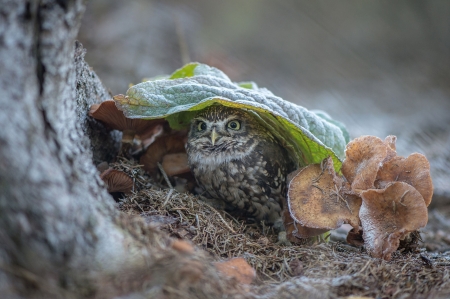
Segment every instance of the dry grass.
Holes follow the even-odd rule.
[[[390,262],[369,257],[363,250],[335,242],[298,246],[284,246],[275,244],[276,236],[267,228],[247,224],[242,220],[237,220],[226,213],[212,207],[207,201],[187,193],[180,193],[163,188],[164,180],[156,182],[144,174],[140,167],[133,162],[123,159],[110,166],[116,169],[123,170],[135,180],[135,189],[131,195],[122,198],[119,202],[119,209],[130,215],[140,215],[149,223],[173,237],[189,240],[197,246],[209,252],[213,259],[218,260],[234,257],[243,257],[258,272],[258,279],[251,288],[253,294],[267,294],[276,292],[284,298],[295,298],[298,288],[310,288],[325,298],[335,298],[353,295],[367,296],[375,298],[445,298],[450,295],[450,253],[427,253],[424,248],[420,252],[410,253],[395,252]],[[425,235],[430,235],[425,228]]]

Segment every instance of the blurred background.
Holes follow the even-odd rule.
[[[113,95],[126,92],[130,83],[139,83],[143,78],[170,73],[190,61],[202,62],[219,68],[235,81],[254,81],[261,87],[266,87],[276,95],[310,109],[321,109],[346,125],[352,138],[362,135],[375,135],[383,139],[390,134],[398,136],[397,147],[399,155],[407,156],[413,152],[424,153],[430,161],[436,197],[434,201],[444,203],[450,199],[450,0],[400,0],[396,1],[326,0],[305,1],[237,0],[218,1],[198,0],[183,1],[167,0],[89,0],[78,38],[87,49],[86,59]]]

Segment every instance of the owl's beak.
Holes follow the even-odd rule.
[[[213,147],[215,144],[215,140],[217,139],[218,135],[215,128],[213,128],[211,135],[211,140]]]

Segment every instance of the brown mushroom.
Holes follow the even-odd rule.
[[[175,153],[173,154],[168,154],[163,157],[162,166],[164,170],[168,176],[173,176],[182,174],[190,172],[190,168],[188,164],[188,158],[186,153]]]
[[[179,153],[185,153],[185,144],[187,140],[187,131],[176,131],[171,134],[167,135],[161,136],[154,141],[147,149],[145,153],[140,157],[140,162],[145,170],[151,174],[155,174],[158,168],[157,163],[163,161],[164,156],[168,154]]]
[[[396,149],[396,143],[397,137],[394,135],[390,135],[385,138],[384,142],[387,147],[387,154],[383,162],[384,163],[390,160],[396,156],[397,156]]]
[[[309,238],[320,235],[328,231],[328,229],[320,229],[310,228],[303,226],[294,220],[291,215],[286,203],[283,208],[283,212],[282,217],[286,233],[286,237],[289,242],[296,244],[305,244],[310,242]],[[302,169],[298,169],[288,174],[286,180],[289,184],[292,180]]]
[[[242,258],[233,258],[227,261],[219,262],[214,264],[217,270],[223,274],[231,278],[235,278],[239,283],[246,284],[251,284],[256,277],[256,271]]]
[[[100,177],[105,183],[107,187],[108,192],[111,193],[119,192],[124,193],[131,193],[133,186],[133,179],[123,172],[118,170],[112,169],[111,168],[101,173]]]
[[[336,229],[344,223],[348,223],[355,227],[359,227],[359,219],[358,214],[361,203],[361,199],[346,188],[343,179],[337,177],[334,168],[332,158],[327,158],[320,164],[313,164],[304,168],[290,181],[288,191],[288,206],[292,218],[303,226],[316,229]]]
[[[387,157],[388,146],[380,138],[373,136],[362,136],[351,141],[346,148],[346,158],[343,163],[341,171],[350,184],[353,191],[358,192],[365,190],[374,188],[374,184],[381,162]]]
[[[428,206],[432,200],[433,190],[433,186],[430,171],[430,166],[428,161],[424,155],[418,153],[414,153],[406,158],[398,156],[391,159],[383,164],[379,171],[375,182],[375,186],[380,189],[385,188],[390,182],[399,181],[407,183],[412,186],[423,196],[426,206]]]
[[[287,240],[292,243],[301,245],[310,243],[315,240],[310,240],[309,238],[321,235],[330,230],[328,229],[322,229],[312,228],[306,227],[300,224],[293,219],[286,204],[283,210],[283,223],[285,228]]]
[[[364,246],[363,232],[361,228],[353,228],[348,232],[346,240],[347,242],[348,243],[357,247],[361,247]]]
[[[403,182],[394,182],[387,185],[385,189],[373,189],[362,192],[362,205],[359,213],[363,230],[363,236],[366,248],[373,257],[382,258],[388,260],[391,258],[391,254],[398,248],[401,239],[405,238],[409,233],[418,230],[426,225],[428,218],[427,209],[422,196],[415,188],[408,184]]]
[[[118,130],[123,132],[122,139],[122,144],[127,144],[126,149],[120,151],[125,154],[132,145],[135,135],[148,135],[148,132],[153,130],[155,127],[163,125],[166,121],[162,119],[152,120],[126,118],[122,112],[116,106],[114,100],[108,100],[98,104],[92,105],[89,112],[89,115],[105,124],[107,126],[112,129]],[[123,96],[124,95],[119,95],[113,98]]]

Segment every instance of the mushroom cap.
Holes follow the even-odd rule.
[[[396,149],[396,143],[397,137],[394,135],[390,135],[385,138],[384,142],[387,147],[387,153],[386,157],[383,162],[389,161],[391,159],[396,156],[397,156]]]
[[[396,150],[396,145],[397,137],[394,135],[390,135],[385,138],[384,142],[389,148],[391,150],[395,152]]]
[[[141,135],[157,126],[162,124],[166,121],[162,119],[154,120],[134,119],[126,118],[123,113],[123,112],[118,109],[115,104],[114,100],[107,100],[99,104],[95,104],[90,107],[89,115],[105,124],[109,127],[116,130],[123,131],[134,131],[136,134]]]
[[[290,213],[293,219],[300,224],[309,228],[322,229],[334,229],[345,223],[349,223],[355,227],[359,226],[359,218],[358,214],[361,203],[361,199],[355,194],[349,191],[345,187],[343,180],[336,176],[331,158],[327,158],[320,164],[312,164],[304,168],[290,181],[288,191],[288,205]]]
[[[374,188],[374,182],[376,178],[378,170],[382,161],[387,157],[388,146],[380,138],[373,136],[363,136],[353,140],[347,145],[345,153],[346,153],[346,157],[342,165],[341,171],[350,184],[353,191],[365,190]]]
[[[298,223],[293,219],[286,204],[283,209],[283,223],[285,228],[286,234],[287,239],[292,243],[299,244],[304,244],[309,242],[308,238],[320,235],[330,230],[328,229],[324,229],[310,228],[302,225]]]
[[[425,226],[427,222],[428,218],[427,208],[421,194],[415,188],[408,184],[403,182],[394,182],[387,185],[385,189],[373,189],[362,192],[362,205],[359,213],[363,230],[363,236],[366,247],[368,251],[373,257],[382,258],[388,260],[391,258],[391,254],[398,248],[401,239],[409,233]]]
[[[162,166],[164,170],[168,176],[172,176],[190,172],[190,168],[188,164],[188,158],[186,153],[176,153],[172,154],[168,154],[163,157]]]
[[[399,181],[407,183],[412,186],[422,195],[427,207],[431,203],[433,192],[433,186],[430,171],[430,164],[424,155],[418,153],[414,153],[406,158],[398,156],[384,163],[378,172],[377,177],[375,182],[375,186],[380,189],[386,187],[390,182]]]
[[[239,283],[246,284],[251,284],[256,277],[256,271],[248,264],[244,258],[239,257],[237,258],[233,258],[227,261],[219,262],[214,264],[217,270],[223,274],[229,277],[234,277]]]
[[[107,187],[108,192],[111,193],[116,192],[131,193],[133,186],[133,179],[123,172],[118,170],[112,169],[111,168],[101,173],[100,177],[105,183]]]

